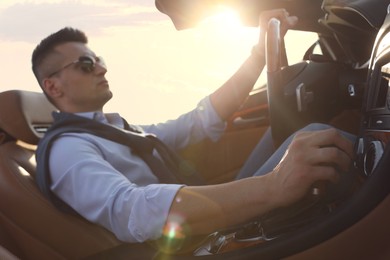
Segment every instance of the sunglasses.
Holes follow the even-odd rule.
[[[89,73],[93,72],[96,67],[96,63],[105,68],[106,68],[105,62],[104,61],[102,57],[82,56],[81,55],[78,59],[66,65],[60,69],[50,74],[48,77],[49,78],[60,72],[65,69],[73,65],[74,65],[78,68],[79,68],[85,73]]]

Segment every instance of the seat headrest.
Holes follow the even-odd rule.
[[[51,113],[57,109],[49,102],[43,93],[20,90],[8,90],[0,93],[0,130],[2,130],[14,138],[29,144],[37,144],[39,140],[53,121]]]

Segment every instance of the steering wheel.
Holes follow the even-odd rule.
[[[267,77],[267,91],[268,105],[270,121],[270,125],[274,142],[276,147],[280,145],[287,136],[284,125],[288,119],[286,112],[289,110],[285,108],[282,72],[281,74],[282,67],[287,65],[287,56],[285,51],[283,38],[281,34],[280,21],[275,18],[269,20],[266,37],[266,55]]]

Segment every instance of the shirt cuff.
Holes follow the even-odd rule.
[[[171,206],[177,193],[184,185],[168,184],[166,185],[162,184],[152,184],[144,187],[144,195],[133,208],[128,224],[128,229],[133,239],[124,239],[132,242],[136,241],[141,242],[152,239],[153,240],[158,238],[162,235],[165,224],[170,211]]]
[[[203,128],[207,136],[214,142],[218,140],[221,136],[225,130],[226,126],[226,122],[220,118],[220,117],[215,110],[215,109],[211,103],[209,95],[200,101],[197,106],[198,113],[200,114],[202,118]]]

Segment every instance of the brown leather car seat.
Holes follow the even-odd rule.
[[[110,232],[96,225],[92,224],[77,216],[63,213],[54,207],[39,191],[34,181],[35,169],[35,161],[34,152],[38,141],[52,121],[51,112],[55,109],[42,93],[18,90],[11,90],[0,93],[0,211],[0,231],[4,233],[0,238],[8,240],[0,243],[16,256],[22,259],[79,259],[122,244]]]

